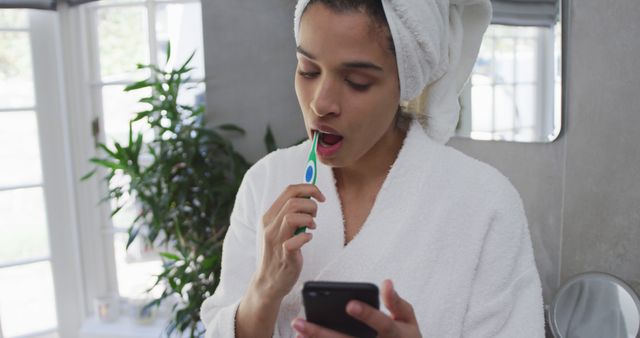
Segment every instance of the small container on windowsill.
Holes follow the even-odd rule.
[[[131,299],[129,303],[130,305],[130,312],[131,316],[137,324],[142,325],[149,325],[153,324],[157,316],[157,305],[146,306],[154,300],[150,298],[140,298],[138,299]]]
[[[115,296],[107,296],[103,297],[99,297],[95,299],[95,306],[96,314],[99,320],[106,323],[112,322],[116,321],[119,317],[120,312],[119,309],[120,304],[119,301],[119,297]]]

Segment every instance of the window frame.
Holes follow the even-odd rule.
[[[82,307],[84,300],[82,293],[83,287],[77,232],[78,226],[75,215],[76,210],[73,169],[69,161],[72,155],[70,147],[68,119],[70,120],[66,106],[65,94],[67,94],[65,82],[60,29],[59,19],[55,13],[40,11],[30,11],[30,21],[35,33],[32,37],[32,52],[34,56],[34,79],[40,139],[40,144],[43,167],[43,181],[46,187],[45,192],[46,207],[49,224],[49,238],[56,304],[58,319],[58,333],[62,338],[75,334],[83,318]]]
[[[93,300],[101,296],[118,294],[113,236],[109,203],[98,203],[106,193],[106,186],[101,178],[107,172],[99,169],[97,175],[86,181],[81,181],[82,176],[95,168],[88,160],[99,155],[94,142],[104,142],[104,134],[93,135],[93,124],[97,117],[102,123],[102,86],[127,83],[100,82],[97,42],[97,26],[92,24],[90,16],[95,7],[120,7],[127,4],[147,6],[147,16],[156,16],[155,4],[176,4],[201,3],[201,0],[146,0],[107,4],[93,3],[72,7],[63,1],[55,12],[29,10],[29,27],[21,30],[30,32],[31,51],[34,81],[34,107],[9,108],[0,111],[35,111],[37,120],[42,170],[42,181],[29,183],[30,188],[43,186],[49,236],[49,255],[10,263],[11,267],[43,261],[50,261],[54,288],[58,326],[47,331],[28,333],[28,337],[56,332],[60,337],[92,337],[103,333],[94,316]],[[154,20],[147,20],[149,37],[148,45],[150,61],[157,65],[158,60]],[[161,323],[155,327],[140,328],[140,335],[155,336],[164,328]],[[204,83],[204,78],[192,78],[189,83]],[[22,184],[0,189],[5,190],[27,187]],[[131,329],[129,322],[123,330]]]
[[[201,3],[201,0],[149,0],[137,1],[133,0],[114,3],[96,2],[74,7],[63,6],[59,9],[62,27],[64,61],[68,76],[65,85],[68,92],[67,99],[70,114],[71,150],[73,157],[74,176],[77,214],[78,223],[84,225],[79,228],[80,253],[82,257],[82,268],[85,286],[84,295],[84,310],[87,315],[84,327],[89,329],[81,330],[82,336],[87,336],[87,331],[92,331],[96,322],[89,317],[94,315],[92,300],[105,295],[119,295],[114,246],[114,235],[123,231],[113,226],[110,215],[111,210],[109,203],[99,203],[100,199],[107,194],[107,187],[102,178],[108,173],[103,168],[99,168],[95,175],[87,181],[81,183],[79,178],[95,168],[87,159],[101,155],[95,146],[96,142],[105,143],[102,94],[102,88],[111,85],[124,85],[132,83],[127,81],[102,81],[99,58],[98,32],[95,17],[98,8],[136,6],[146,6],[149,58],[151,63],[158,64],[157,45],[157,36],[155,26],[156,4],[178,4]],[[205,78],[193,78],[188,83],[204,83]],[[95,136],[92,131],[96,122],[99,126],[99,133]]]
[[[48,233],[49,255],[19,260],[3,264],[0,268],[21,266],[48,261],[51,269],[57,320],[57,327],[27,334],[25,338],[54,332],[63,337],[75,335],[83,317],[81,304],[85,303],[82,294],[83,285],[80,267],[75,214],[75,201],[72,168],[68,160],[71,156],[69,145],[67,120],[68,116],[65,107],[61,51],[59,23],[56,13],[34,10],[27,10],[28,28],[12,30],[29,33],[34,91],[34,101],[33,106],[5,109],[1,113],[7,111],[34,111],[38,127],[40,162],[42,169],[41,181],[3,187],[1,191],[29,188],[41,187],[43,192]]]

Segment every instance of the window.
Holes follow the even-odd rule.
[[[177,66],[185,61],[192,52],[196,51],[192,64],[195,68],[191,81],[196,89],[181,94],[186,103],[202,102],[204,98],[204,66],[200,1],[187,0],[149,0],[145,1],[105,0],[80,7],[88,34],[85,41],[88,51],[88,86],[84,89],[91,94],[92,117],[102,125],[99,141],[112,145],[114,141],[125,142],[128,135],[128,122],[135,112],[147,109],[137,100],[150,93],[142,91],[123,92],[127,84],[140,80],[148,75],[147,71],[135,69],[137,63],[163,65],[166,60],[167,44],[171,44],[171,57],[168,61],[168,66]],[[145,290],[152,285],[161,267],[159,257],[141,241],[137,240],[126,250],[127,230],[136,213],[135,206],[118,213],[115,218],[104,217],[100,230],[103,242],[113,246],[106,252],[114,257],[117,288],[113,286],[107,289],[117,290],[120,296],[127,298],[138,298],[143,296]],[[146,132],[145,127],[138,125],[138,130]]]
[[[1,9],[0,14],[0,160],[0,269],[0,337],[17,337],[22,336],[55,337],[58,324],[49,240],[49,221],[47,214],[42,171],[39,124],[38,114],[43,114],[36,103],[34,80],[34,62],[32,44],[31,12],[27,10],[15,10]]]
[[[181,98],[186,101],[204,101],[204,65],[200,0],[104,0],[75,7],[61,5],[57,11],[15,10],[0,9],[0,337],[36,337],[45,338],[78,336],[78,330],[93,311],[95,298],[116,294],[128,298],[137,298],[149,286],[160,266],[156,255],[139,243],[125,253],[126,233],[132,209],[112,221],[108,204],[97,205],[105,190],[100,181],[80,182],[79,178],[94,168],[87,160],[96,155],[93,136],[102,142],[120,141],[127,132],[129,115],[142,107],[137,101],[144,93],[125,93],[121,90],[128,84],[148,75],[136,69],[136,63],[165,64],[167,43],[171,43],[172,55],[169,66],[184,62],[193,50],[197,51],[192,64],[198,70],[191,75],[194,89]],[[92,135],[92,121],[99,121],[100,133]]]

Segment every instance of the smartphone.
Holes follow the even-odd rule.
[[[304,283],[302,292],[304,308],[307,321],[311,322],[336,331],[356,337],[361,337],[365,338],[376,337],[377,332],[370,327],[346,313],[346,305],[351,300],[358,300],[368,304],[379,310],[379,291],[376,285],[369,283],[337,282],[319,281],[309,281]]]

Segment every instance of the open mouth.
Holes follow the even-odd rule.
[[[343,138],[342,136],[335,134],[326,133],[318,131],[320,135],[318,139],[320,146],[326,147],[330,147],[335,145],[340,142]]]
[[[318,155],[322,158],[326,158],[331,157],[336,154],[341,147],[343,142],[343,136],[336,133],[332,131],[325,131],[315,130],[313,131],[319,133],[318,144],[316,149]]]

